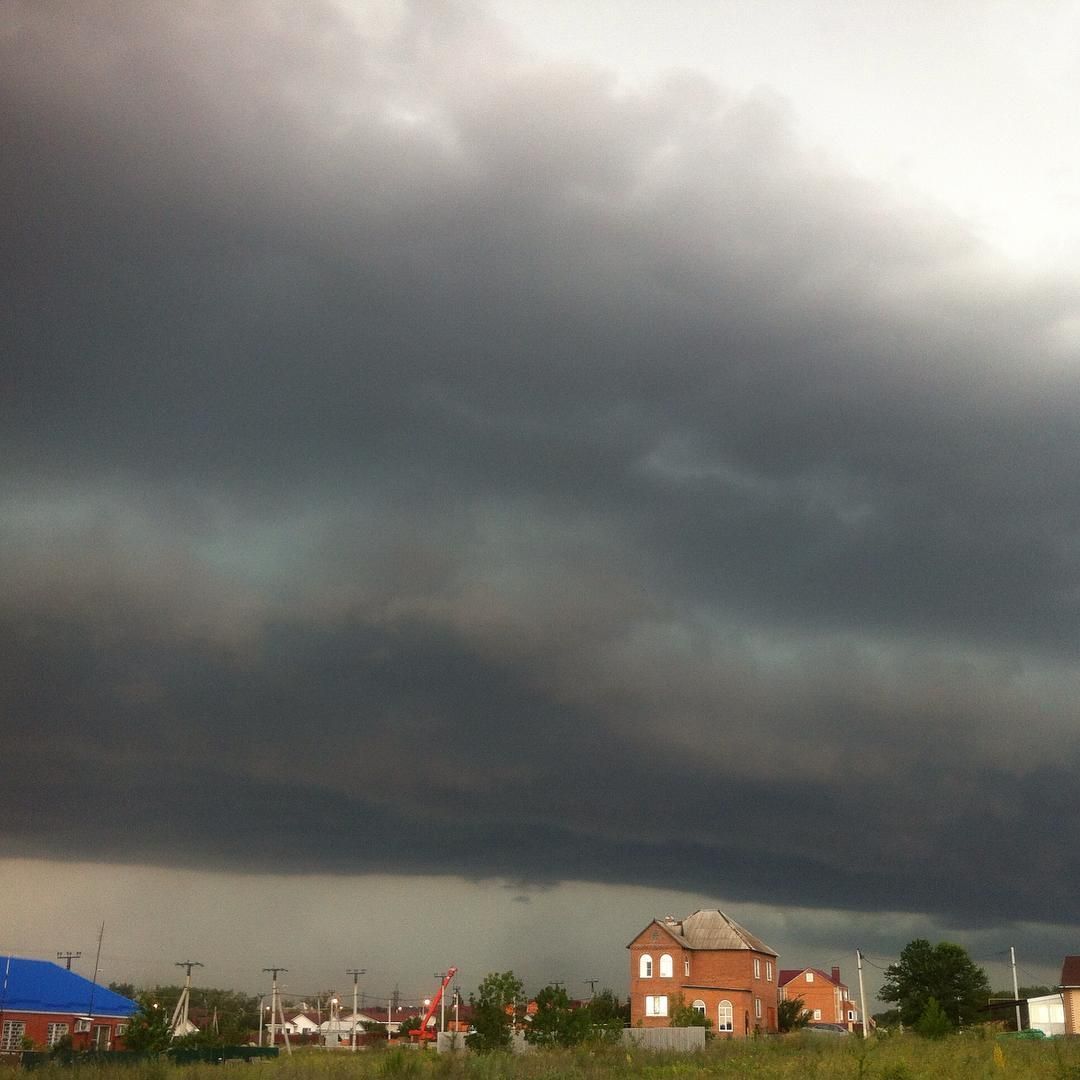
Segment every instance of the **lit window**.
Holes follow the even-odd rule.
[[[651,955],[645,954],[641,956],[639,964],[639,977],[644,978],[651,978],[653,973],[653,961]]]
[[[688,956],[684,958],[684,976],[689,978],[690,972],[690,959]]]
[[[761,975],[761,964],[759,958],[755,957],[753,961],[754,977],[756,979],[760,979]]]
[[[673,978],[673,960],[671,955],[667,954],[663,954],[660,958],[659,963],[659,976],[662,978]]]
[[[760,1019],[762,1015],[762,1003],[760,998],[754,998],[754,1006],[755,1018]]]
[[[666,1017],[668,1000],[666,996],[651,996],[646,996],[645,1002],[646,1002],[645,1012],[647,1016],[653,1016]]]
[[[47,1026],[47,1046],[52,1047],[56,1045],[65,1037],[69,1034],[69,1025],[66,1023],[49,1023]]]
[[[700,999],[696,999],[691,1006],[694,1011],[704,1016],[706,1013],[706,1005],[704,1001]]]
[[[733,1010],[732,1003],[727,1000],[723,1000],[719,1003],[718,1010],[718,1022],[717,1031],[731,1032],[733,1029]]]
[[[4,1020],[0,1037],[0,1051],[13,1051],[21,1049],[22,1040],[25,1035],[25,1022],[20,1021]]]
[[[771,982],[773,977],[773,965],[771,961],[766,961],[766,981]]]

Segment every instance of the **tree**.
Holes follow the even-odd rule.
[[[567,1047],[576,1045],[589,1037],[592,1025],[587,1010],[573,1008],[566,990],[559,986],[549,985],[538,993],[535,1000],[537,1008],[526,1031],[525,1038],[530,1044],[546,1047],[560,1046]]]
[[[476,995],[469,996],[473,1014],[472,1021],[474,1032],[467,1037],[466,1044],[469,1049],[480,1052],[488,1052],[509,1049],[511,1041],[511,1028],[516,1018],[519,1000],[523,994],[523,983],[510,971],[500,973],[489,973],[482,982]]]
[[[807,1026],[812,1018],[812,1014],[805,1006],[805,1001],[802,997],[786,998],[778,1002],[777,1011],[778,1030],[783,1033],[795,1031]]]
[[[629,1002],[622,1003],[611,989],[605,989],[594,995],[586,1007],[591,1027],[591,1038],[602,1041],[619,1041],[622,1029],[629,1024]]]
[[[985,972],[973,962],[965,949],[953,943],[942,942],[933,947],[926,939],[915,939],[902,950],[899,961],[886,969],[884,984],[878,996],[880,1000],[898,1005],[901,1022],[912,1027],[925,1015],[931,999],[935,999],[954,1029],[962,1025],[970,1025],[978,1021],[980,1010],[990,996],[990,986]]]
[[[711,1020],[702,1012],[687,1004],[683,995],[679,993],[672,998],[670,1027],[703,1027],[707,1029],[711,1027]]]
[[[915,1025],[915,1030],[922,1036],[932,1039],[939,1039],[950,1033],[954,1026],[935,997],[931,997],[924,1012]]]
[[[171,1043],[171,1016],[160,1004],[147,1001],[142,1001],[138,1012],[132,1016],[124,1036],[124,1044],[127,1049],[146,1054],[161,1053],[168,1049]]]

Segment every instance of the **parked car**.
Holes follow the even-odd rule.
[[[840,1023],[831,1023],[819,1022],[807,1025],[803,1030],[812,1033],[833,1036],[849,1036],[850,1032],[846,1026]]]

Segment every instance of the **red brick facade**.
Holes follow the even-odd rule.
[[[667,1027],[680,994],[684,1004],[698,1008],[711,1022],[711,1031],[722,1037],[743,1038],[758,1032],[777,1031],[777,955],[720,912],[699,912],[680,923],[672,919],[654,920],[629,943],[631,1025],[649,1027]],[[729,948],[703,948],[699,943],[703,935],[695,932],[707,918],[715,925],[731,928]]]
[[[812,1022],[827,1023],[842,1023],[851,1030],[860,1020],[858,1007],[851,999],[849,989],[841,980],[839,967],[833,967],[830,975],[820,969],[812,968],[785,970],[780,973],[780,999],[802,998],[806,1009],[811,1013]]]
[[[24,1039],[31,1040],[35,1049],[45,1049],[54,1044],[63,1036],[71,1035],[73,1049],[124,1050],[123,1033],[130,1022],[130,1017],[99,1016],[89,1017],[80,1014],[24,1011],[3,1009],[0,1031],[0,1052],[9,1053],[19,1050]]]

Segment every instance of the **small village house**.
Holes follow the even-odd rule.
[[[781,1000],[801,998],[807,1011],[811,1014],[811,1023],[843,1024],[852,1032],[861,1020],[857,1004],[852,1000],[848,986],[841,981],[840,967],[833,966],[829,975],[819,968],[785,969],[780,972],[779,987]]]
[[[123,1048],[123,1037],[131,1018],[139,1010],[136,1003],[52,962],[11,956],[0,956],[0,1053],[9,1054],[20,1051],[28,1040],[37,1048],[53,1047],[68,1035],[75,1049],[115,1050]]]
[[[652,921],[629,944],[631,1025],[647,1027],[669,1027],[673,1008],[678,997],[710,1020],[712,1029],[720,1037],[737,1038],[777,1031],[778,972],[776,952],[720,910],[700,910],[680,921],[670,916]]]

